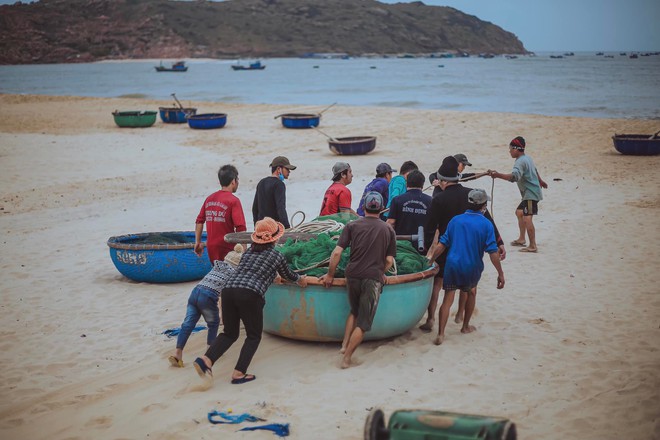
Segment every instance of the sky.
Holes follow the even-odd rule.
[[[450,6],[468,14],[493,23],[514,34],[521,40],[527,50],[540,52],[551,51],[660,51],[660,0],[425,0],[424,4],[438,6]],[[410,2],[405,0],[379,0],[384,3]],[[13,4],[16,0],[0,0],[0,4]]]

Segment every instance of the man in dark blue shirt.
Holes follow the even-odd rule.
[[[423,193],[424,177],[423,173],[418,170],[413,170],[408,174],[407,181],[407,191],[393,199],[391,204],[387,222],[393,227],[397,235],[413,235],[418,233],[419,226],[426,227],[431,206],[432,200],[431,196]],[[425,253],[433,237],[435,231],[430,231],[430,234],[425,232]]]
[[[389,183],[392,178],[392,173],[397,171],[392,169],[390,165],[386,163],[380,163],[376,168],[376,176],[370,183],[366,185],[357,210],[357,214],[362,217],[365,217],[364,204],[365,195],[372,191],[378,192],[383,198],[387,202],[389,194]],[[379,217],[383,220],[387,219],[382,215]]]

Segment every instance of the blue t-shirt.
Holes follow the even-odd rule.
[[[448,248],[448,252],[443,279],[443,288],[450,289],[464,288],[468,289],[476,287],[484,269],[483,258],[484,252],[493,253],[498,251],[492,223],[479,211],[468,210],[463,214],[455,216],[448,224],[446,232],[440,237],[439,242],[443,244]]]
[[[362,195],[357,212],[359,216],[365,216],[364,207],[364,199],[367,193],[373,191],[380,193],[383,198],[384,204],[388,200],[389,192],[387,179],[381,177],[377,177],[367,184]]]
[[[397,235],[412,235],[417,234],[419,226],[426,226],[431,207],[432,197],[424,193],[419,189],[410,189],[405,193],[394,198],[391,204],[388,218],[396,221],[394,229]]]

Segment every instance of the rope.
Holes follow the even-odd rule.
[[[321,233],[326,232],[339,232],[343,230],[344,224],[334,220],[330,219],[324,220],[313,220],[307,223],[301,223],[295,227],[293,227],[288,231],[290,232]]]
[[[302,214],[302,219],[294,228],[301,225],[304,221],[306,218],[305,213],[302,211],[297,211],[291,216],[290,223],[293,224],[293,220],[298,213]],[[290,230],[292,229],[291,227]]]
[[[494,201],[494,186],[495,180],[494,178],[490,180],[492,180],[491,193],[491,207],[490,212],[491,216],[493,219],[494,221],[494,207],[493,209]]]

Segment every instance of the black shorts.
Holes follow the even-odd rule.
[[[532,200],[524,200],[518,205],[517,210],[522,210],[523,212],[523,216],[528,216],[537,215],[538,213],[538,201]]]
[[[370,279],[355,279],[347,278],[348,296],[350,306],[351,314],[357,317],[355,325],[365,332],[368,332],[371,328],[378,304],[379,298],[383,288],[383,283]]]

